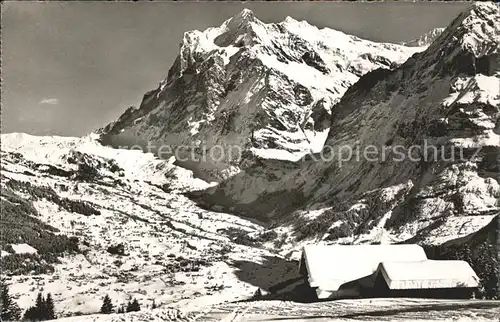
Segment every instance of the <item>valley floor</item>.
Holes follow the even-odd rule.
[[[236,301],[254,297],[259,289],[273,293],[278,289],[285,293],[299,278],[298,261],[301,245],[312,240],[295,242],[293,230],[282,226],[271,234],[257,222],[229,213],[200,207],[184,193],[207,188],[210,184],[194,178],[191,172],[139,151],[117,150],[102,146],[91,138],[50,138],[14,134],[2,136],[2,204],[10,215],[6,231],[13,232],[2,240],[2,255],[4,261],[11,259],[13,272],[4,275],[13,299],[23,311],[33,305],[39,292],[53,295],[57,315],[67,322],[107,321],[374,321],[428,320],[494,321],[500,311],[500,302],[474,301],[444,301],[413,299],[375,299],[336,301],[305,304],[286,301]],[[110,297],[115,308],[119,308],[132,299],[137,299],[142,307],[138,313],[98,315],[105,294]],[[482,218],[466,224],[456,221],[445,228],[456,237],[461,237],[486,225],[492,219]],[[78,241],[78,251],[53,253],[58,236],[72,236]],[[31,257],[50,267],[37,273],[29,265]],[[57,256],[57,261],[47,264],[36,256]],[[97,169],[92,177],[82,175],[89,169]],[[24,259],[16,265],[15,258]],[[150,311],[154,303],[158,308]]]

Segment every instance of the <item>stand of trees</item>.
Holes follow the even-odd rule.
[[[500,269],[496,259],[496,251],[494,246],[485,242],[475,247],[472,251],[469,246],[465,245],[455,249],[451,256],[452,258],[467,261],[477,274],[480,279],[479,286],[479,297],[487,299],[498,299],[499,289],[500,283],[498,274]]]
[[[127,303],[122,305],[117,311],[117,313],[121,313],[132,312],[140,311],[140,305],[138,301],[135,298],[131,301],[127,302]]]
[[[23,316],[22,315],[22,311],[16,303],[12,299],[9,293],[8,286],[3,283],[0,283],[1,315],[0,321],[21,321],[21,315],[23,321],[42,321],[55,319],[54,303],[51,295],[49,292],[45,298],[42,293],[39,293],[36,300],[36,304],[26,310]]]
[[[54,303],[52,297],[49,292],[45,298],[42,293],[39,293],[37,297],[35,306],[33,306],[27,309],[24,315],[23,320],[32,321],[37,321],[50,320],[55,319]]]
[[[137,299],[134,298],[132,301],[128,302],[126,308],[126,312],[131,312],[140,311],[140,305],[137,300]]]
[[[0,321],[18,321],[21,317],[21,310],[18,305],[14,302],[10,296],[8,286],[3,283],[0,284],[1,289],[0,291],[1,305],[0,310],[1,308],[1,314]]]
[[[48,293],[46,297],[41,293],[38,293],[35,305],[27,309],[22,316],[22,311],[16,303],[12,299],[9,293],[8,285],[0,282],[0,288],[1,312],[0,321],[37,321],[52,320],[56,318],[55,314],[54,303],[51,293]],[[140,305],[137,299],[133,298],[115,311],[118,313],[133,312],[140,311]],[[108,294],[104,296],[100,312],[104,314],[112,314],[115,310],[112,301]],[[153,300],[153,308],[157,307]]]
[[[121,305],[118,309],[117,307],[116,313],[134,312],[139,311],[140,311],[140,305],[137,299],[134,298],[133,300],[129,301],[125,304]],[[110,297],[107,294],[103,299],[103,303],[101,307],[100,313],[107,314],[109,314],[115,312],[115,310]]]

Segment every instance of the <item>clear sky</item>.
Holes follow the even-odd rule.
[[[259,19],[266,22],[278,22],[289,16],[306,21],[319,27],[329,27],[372,40],[395,42],[413,39],[436,27],[444,27],[471,3],[427,3],[397,2],[393,3],[331,2],[248,2],[244,3],[214,2],[58,2],[54,3],[30,2],[3,2],[2,7],[2,132],[24,132],[41,135],[59,135],[78,136],[83,135],[115,119],[130,105],[139,105],[144,93],[156,87],[166,75],[177,54],[179,43],[184,31],[217,26],[246,7],[253,10]]]

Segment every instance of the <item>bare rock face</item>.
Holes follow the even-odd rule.
[[[250,215],[284,222],[293,228],[301,238],[313,237],[341,242],[390,242],[401,241],[420,234],[423,242],[434,242],[454,236],[462,225],[470,221],[472,229],[460,232],[466,233],[484,224],[500,211],[500,130],[500,43],[499,7],[493,4],[476,4],[456,18],[425,51],[415,54],[394,70],[379,69],[368,72],[349,88],[337,104],[332,108],[328,136],[320,159],[316,153],[294,164],[270,162],[256,165],[219,185],[215,191],[209,191],[205,197],[208,202],[224,202]],[[369,145],[375,146],[378,152],[366,159],[362,154]],[[317,121],[323,113],[316,102],[312,114]],[[361,152],[361,157],[346,155],[341,147]],[[339,226],[343,232],[338,236]]]
[[[321,151],[329,130],[331,110],[347,89],[365,73],[379,68],[388,69],[396,67],[414,53],[423,49],[391,44],[375,43],[326,28],[321,30],[305,22],[287,18],[284,22],[267,24],[258,20],[250,10],[244,10],[220,26],[202,31],[186,32],[180,46],[179,53],[167,76],[156,89],[146,93],[139,109],[129,109],[114,123],[101,130],[103,142],[119,146],[138,144],[144,146],[148,143],[156,148],[166,144],[175,151],[179,164],[194,170],[202,178],[219,181],[235,175],[258,159],[271,159],[295,161],[307,154]]]

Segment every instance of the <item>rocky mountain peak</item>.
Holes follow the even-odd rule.
[[[472,5],[453,20],[447,28],[435,28],[423,35],[413,40],[400,43],[406,46],[429,46],[437,39],[436,47],[441,47],[446,43],[452,43],[465,50],[467,50],[479,57],[488,53],[491,48],[494,52],[494,48],[493,44],[498,44],[498,39],[499,31],[496,22],[500,18],[498,4],[479,2]],[[485,46],[485,48],[478,48],[479,43],[491,43],[491,46]],[[445,29],[448,32],[444,33]]]
[[[258,20],[252,10],[246,8],[234,16],[230,19],[229,24],[236,25],[240,25],[247,24],[251,22],[258,21]]]
[[[295,160],[312,151],[316,152],[321,149],[329,129],[329,116],[333,107],[350,85],[354,84],[361,75],[378,68],[391,69],[403,63],[408,57],[425,48],[411,48],[399,45],[371,42],[327,28],[320,29],[307,23],[289,18],[280,23],[263,23],[249,10],[244,10],[218,27],[185,32],[178,55],[167,76],[156,89],[146,94],[139,109],[110,126],[103,136],[113,139],[126,137],[145,142],[167,143],[174,146],[189,145],[193,142],[207,144],[206,150],[221,143],[241,147],[245,155],[284,160]],[[238,172],[241,166],[236,160],[229,158],[210,166],[212,173],[223,172],[231,168],[231,173]]]
[[[257,19],[253,12],[248,9],[243,9],[242,11],[223,23],[219,29],[220,33],[214,40],[214,44],[221,47],[234,46],[238,47],[249,46],[261,42],[258,35],[258,28],[262,29],[264,23]],[[260,36],[265,36],[265,30],[261,30],[264,34]]]
[[[477,68],[482,69],[482,73],[487,75],[491,74],[490,70],[498,58],[500,43],[500,11],[498,5],[491,3],[476,3],[467,10],[460,14],[432,44],[423,59],[430,56],[435,61],[441,61],[442,66],[447,66],[446,70],[453,70],[469,74],[473,74]]]
[[[462,49],[466,50],[472,53],[477,57],[483,56],[492,53],[500,52],[499,42],[500,44],[500,26],[498,22],[500,19],[500,9],[498,4],[490,3],[476,3],[471,6],[469,10],[463,13],[452,22],[449,29],[454,35],[454,39],[458,39]]]
[[[395,241],[403,241],[405,236],[440,236],[436,227],[456,222],[465,223],[474,215],[492,216],[500,212],[500,186],[499,167],[500,139],[499,135],[500,79],[498,59],[500,27],[498,16],[498,6],[491,4],[475,4],[453,21],[427,49],[413,55],[403,64],[392,69],[376,69],[363,74],[342,96],[340,100],[331,110],[329,129],[323,151],[327,158],[320,158],[319,153],[306,160],[292,164],[286,163],[268,162],[220,184],[216,190],[208,192],[204,197],[207,202],[231,200],[228,205],[244,213],[259,214],[262,218],[285,221],[291,218],[306,218],[303,222],[310,222],[310,228],[306,229],[300,224],[291,227],[300,234],[344,242],[373,241],[374,235],[366,236],[371,229],[397,237]],[[378,155],[375,160],[356,156],[356,151],[362,154],[366,146],[377,146]],[[341,147],[353,153],[345,162],[339,162]],[[401,159],[386,156],[401,148],[407,154]],[[421,152],[416,160],[408,152],[415,148]],[[425,145],[440,152],[430,157]],[[256,188],[254,182],[259,182],[262,189]],[[465,157],[457,157],[460,150]],[[449,158],[452,150],[456,157]],[[317,233],[319,226],[325,228]]]

